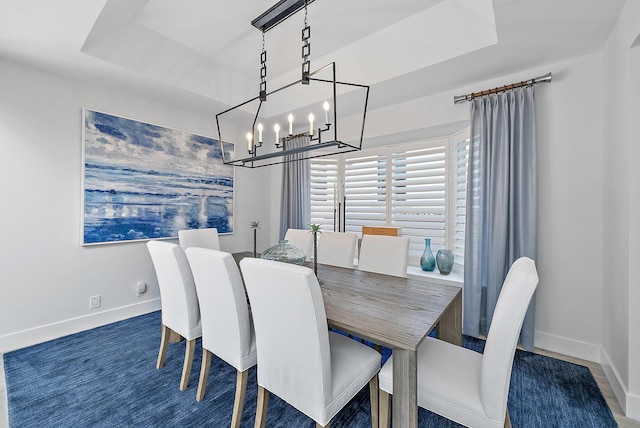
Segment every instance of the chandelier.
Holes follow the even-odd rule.
[[[332,62],[314,71],[310,71],[310,43],[311,29],[307,22],[307,6],[314,0],[282,0],[252,21],[252,25],[262,31],[262,51],[260,57],[260,83],[258,95],[216,115],[220,147],[224,164],[253,168],[361,150],[370,86],[336,80],[336,63]],[[271,91],[267,90],[267,52],[265,48],[265,33],[303,8],[305,12],[304,25],[302,32],[302,63],[300,79]],[[339,116],[338,99],[341,103]]]

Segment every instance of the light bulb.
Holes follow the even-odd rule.
[[[323,108],[325,112],[325,123],[327,124],[331,123],[329,121],[328,113],[330,108],[328,101],[324,101],[323,106]]]
[[[257,127],[259,132],[259,136],[258,139],[259,143],[262,143],[263,141],[263,137],[262,130],[263,132],[263,127],[262,123],[258,123],[258,125]]]
[[[310,113],[308,117],[309,123],[309,135],[312,136],[313,136],[314,132],[314,117],[313,113]]]
[[[276,123],[274,126],[275,136],[275,143],[278,144],[279,144],[279,134],[280,128],[279,124]]]

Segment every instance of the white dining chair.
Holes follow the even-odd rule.
[[[255,427],[264,427],[269,393],[273,393],[315,421],[317,427],[327,427],[334,416],[369,382],[370,390],[372,427],[378,427],[378,407],[377,374],[381,360],[380,354],[363,344],[336,333],[329,332],[321,289],[313,270],[305,267],[261,259],[244,258],[240,263],[253,314],[258,353],[257,375],[258,387],[258,407],[256,413]]]
[[[189,263],[183,250],[179,245],[167,242],[155,241],[149,241],[146,245],[151,256],[158,281],[160,293],[162,326],[161,335],[161,342],[156,366],[158,369],[163,368],[171,331],[185,339],[186,347],[180,386],[180,390],[185,390],[188,385],[195,349],[196,339],[200,337],[202,333],[201,320],[197,294]]]
[[[407,270],[409,243],[409,238],[383,235],[371,235],[367,234],[362,237],[360,252],[358,260],[358,269],[365,271],[390,275],[401,277],[407,277]]]
[[[240,426],[248,378],[248,369],[255,366],[257,358],[256,351],[256,343],[243,282],[237,265],[232,255],[221,251],[195,247],[191,247],[185,251],[191,267],[196,287],[202,320],[202,360],[199,384],[196,397],[197,401],[202,401],[205,395],[209,375],[212,353],[237,369],[235,400],[231,426],[236,428]]]
[[[318,263],[348,268],[353,268],[354,264],[354,259],[357,239],[357,235],[353,233],[348,233],[325,231],[319,234],[318,247]]]
[[[284,239],[288,241],[288,243],[302,250],[306,256],[306,260],[309,261],[313,258],[313,235],[310,230],[296,229],[288,229],[285,235]]]
[[[422,343],[417,352],[418,392],[418,405],[462,425],[475,428],[511,426],[507,408],[507,400],[515,349],[526,312],[538,283],[538,277],[534,261],[524,256],[513,263],[503,284],[494,313],[483,354],[430,337]],[[391,395],[393,391],[393,356],[391,356],[380,372],[380,418],[382,427],[389,427]]]
[[[202,229],[186,229],[178,231],[178,237],[180,246],[185,250],[190,247],[196,247],[220,250],[220,243],[217,228],[204,228]]]

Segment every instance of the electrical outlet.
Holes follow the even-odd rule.
[[[90,309],[92,309],[99,308],[101,305],[101,297],[100,295],[90,296]]]
[[[137,296],[139,297],[143,295],[146,291],[146,283],[141,281],[137,283],[136,292],[137,290]]]

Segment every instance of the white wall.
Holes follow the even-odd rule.
[[[183,106],[139,98],[102,87],[78,82],[53,74],[0,59],[0,184],[2,199],[0,222],[3,228],[0,244],[0,352],[6,351],[131,316],[159,309],[159,293],[154,271],[144,242],[81,247],[80,242],[82,128],[81,111],[84,107],[199,134],[216,137],[214,112],[191,106]],[[235,170],[234,234],[220,237],[222,248],[229,251],[251,250],[252,235],[248,225],[258,211],[265,224],[270,224],[269,171],[240,169]],[[102,295],[102,308],[89,310],[89,295]],[[143,297],[136,297],[135,286],[138,281],[147,282],[149,290]],[[270,236],[259,242],[271,242]],[[259,232],[269,234],[268,228]]]
[[[637,262],[640,257],[640,227],[637,220],[640,216],[640,150],[638,143],[640,128],[638,121],[640,114],[640,81],[640,49],[638,40],[640,36],[640,2],[627,2],[604,50],[604,70],[603,79],[604,91],[603,138],[605,142],[603,154],[604,162],[604,253],[609,261],[603,280],[604,286],[603,304],[604,312],[602,362],[606,374],[627,417],[640,420],[640,321],[640,267]]]

